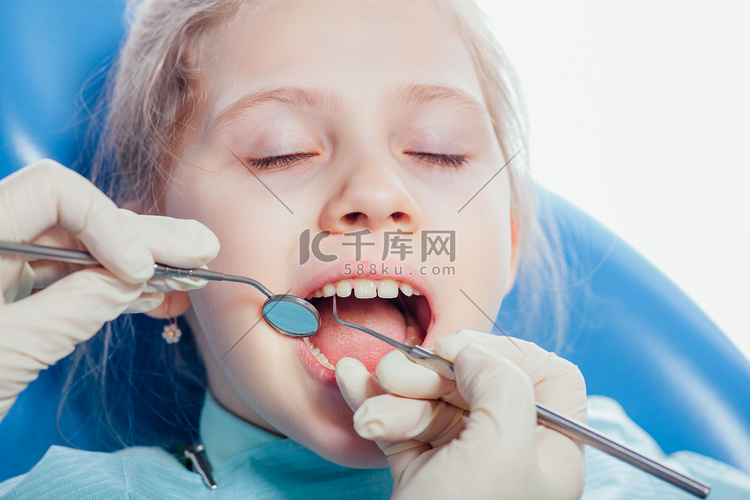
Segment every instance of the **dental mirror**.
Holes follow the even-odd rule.
[[[262,307],[262,313],[266,322],[278,332],[288,336],[297,338],[308,337],[316,333],[320,325],[320,316],[316,308],[309,302],[296,296],[288,295],[271,295],[264,303]]]
[[[170,267],[162,264],[154,264],[155,274],[169,276],[195,278],[213,281],[226,281],[244,283],[253,286],[268,298],[262,305],[262,315],[266,322],[275,330],[284,335],[298,338],[311,336],[317,332],[320,326],[320,318],[319,313],[313,305],[304,299],[288,294],[274,295],[264,286],[255,280],[246,277],[229,275],[203,269],[187,269]],[[96,265],[100,263],[88,252],[21,243],[4,242],[0,241],[0,253],[27,256],[64,262]]]

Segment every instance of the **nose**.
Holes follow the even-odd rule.
[[[389,153],[371,154],[366,157],[360,156],[341,162],[337,171],[340,181],[334,183],[334,190],[321,215],[321,228],[337,233],[363,229],[368,229],[374,232],[381,229],[400,229],[404,231],[414,231],[419,227],[421,220],[421,210],[404,181],[404,173],[396,160]]]

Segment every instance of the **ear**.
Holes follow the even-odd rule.
[[[517,223],[515,218],[512,214],[510,218],[511,240],[511,259],[509,273],[506,283],[504,294],[507,296],[513,288],[517,276],[520,245],[520,237]]]
[[[190,308],[191,304],[188,292],[178,291],[166,292],[164,301],[156,308],[151,311],[144,313],[150,317],[158,319],[165,319],[169,316],[170,317],[175,318],[185,313]]]

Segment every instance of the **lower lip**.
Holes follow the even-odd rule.
[[[320,383],[327,386],[338,388],[335,376],[335,371],[327,368],[319,363],[314,357],[304,339],[298,339],[297,342],[298,352],[303,365],[311,376]]]
[[[303,365],[312,378],[321,384],[338,390],[338,385],[336,379],[335,370],[328,369],[316,360],[304,338],[296,338],[298,354]],[[427,327],[426,334],[422,344],[425,348],[431,346],[433,340],[432,338],[436,321],[433,310],[430,323]]]

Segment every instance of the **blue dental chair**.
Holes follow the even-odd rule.
[[[750,364],[705,315],[665,277],[624,242],[569,203],[550,195],[548,201],[560,226],[564,247],[573,249],[570,263],[585,274],[585,286],[571,289],[572,333],[562,355],[579,365],[587,381],[589,393],[614,397],[634,420],[654,437],[665,451],[690,450],[710,456],[750,472]],[[29,163],[47,156],[71,167],[85,167],[85,157],[81,154],[87,117],[83,104],[99,91],[105,70],[124,35],[123,1],[80,0],[9,0],[0,4],[0,178]],[[63,444],[57,432],[56,422],[61,383],[60,373],[50,368],[23,393],[0,427],[0,480],[23,473],[36,463],[51,444]],[[514,292],[507,298],[497,322],[502,326],[519,313],[518,299]],[[75,444],[92,449],[100,449],[95,435],[85,435],[85,428]],[[542,316],[536,330],[549,330]]]

